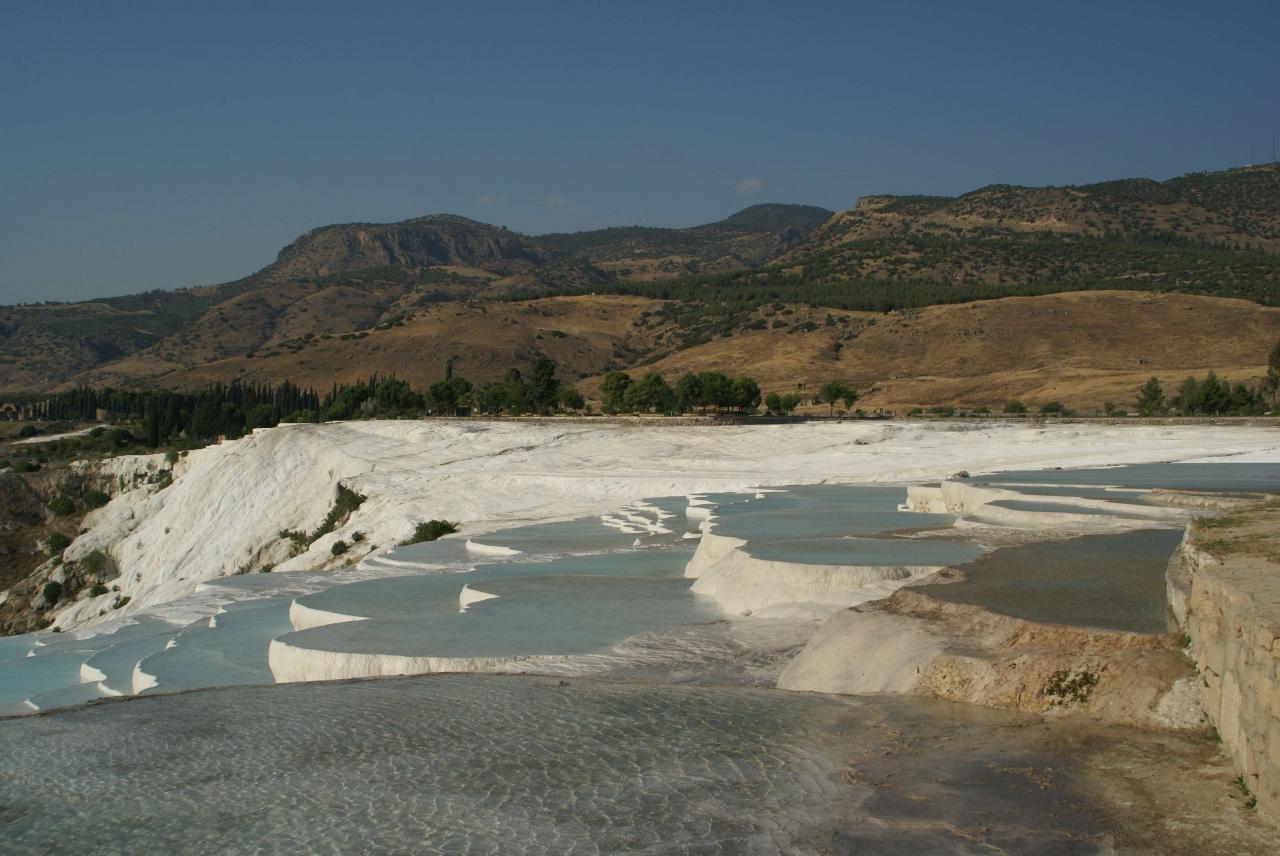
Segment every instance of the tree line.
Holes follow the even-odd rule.
[[[367,418],[395,418],[427,415],[502,414],[550,414],[562,410],[581,410],[586,404],[579,392],[556,377],[556,366],[549,358],[538,354],[526,374],[513,367],[501,381],[476,385],[446,369],[446,376],[420,391],[396,376],[374,376],[349,384],[335,384],[325,394],[286,381],[275,386],[245,382],[217,383],[193,391],[98,389],[86,386],[45,396],[33,403],[36,418],[51,421],[95,421],[101,415],[109,419],[137,423],[140,435],[134,439],[153,449],[164,446],[195,447],[222,437],[238,438],[254,428],[273,427],[282,422],[317,422]]]

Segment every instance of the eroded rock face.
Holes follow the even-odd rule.
[[[1035,623],[990,612],[977,606],[944,602],[904,588],[886,600],[842,612],[831,619],[780,676],[779,688],[850,694],[886,692],[908,692],[948,700],[1049,715],[1083,714],[1116,723],[1149,727],[1192,728],[1198,724],[1200,713],[1188,688],[1194,671],[1175,637]]]
[[[511,232],[454,215],[435,215],[393,224],[351,224],[323,227],[307,233],[282,250],[271,273],[286,276],[318,276],[345,270],[382,266],[420,266],[470,264],[482,261],[504,260],[545,261],[546,254],[530,242]]]
[[[1241,516],[1230,525],[1191,529],[1169,569],[1170,599],[1190,641],[1190,651],[1200,674],[1198,684],[1205,709],[1240,770],[1243,783],[1262,812],[1280,819],[1280,565],[1274,560],[1280,543],[1280,509],[1273,503]]]

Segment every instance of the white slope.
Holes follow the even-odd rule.
[[[98,547],[109,552],[120,568],[119,593],[131,599],[118,615],[188,598],[202,582],[279,561],[276,571],[338,567],[409,537],[418,522],[434,518],[460,522],[469,536],[504,527],[613,511],[646,498],[744,490],[760,486],[813,483],[906,482],[943,479],[955,472],[1137,463],[1247,454],[1252,461],[1280,461],[1280,433],[1262,426],[1010,425],[1006,424],[854,422],[748,426],[622,426],[607,423],[432,420],[288,425],[257,431],[242,440],[194,451],[178,462],[169,488],[145,487],[123,494],[85,520],[89,528],[72,546],[76,556]],[[329,511],[339,482],[368,498],[344,525],[292,559],[281,530],[313,531]],[[63,628],[94,621],[116,596],[115,592],[64,608],[56,622]],[[329,549],[338,538],[352,544],[351,552],[335,558]],[[357,545],[350,536],[357,530],[366,536]]]

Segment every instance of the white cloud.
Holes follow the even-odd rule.
[[[507,203],[507,197],[502,195],[488,194],[477,197],[478,203],[483,206],[501,205]]]
[[[752,176],[747,176],[739,180],[736,184],[736,188],[739,192],[746,193],[752,193],[763,188],[765,182],[758,177]]]
[[[543,203],[547,205],[560,206],[573,205],[574,203],[570,199],[557,195],[544,197]]]

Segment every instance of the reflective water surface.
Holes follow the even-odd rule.
[[[1072,779],[1070,760],[1037,747],[1027,718],[953,706],[885,699],[863,701],[778,692],[657,687],[495,676],[439,676],[428,678],[226,689],[131,700],[0,722],[0,747],[8,773],[0,779],[0,832],[6,853],[316,853],[596,854],[601,853],[875,853],[1101,853],[1100,826]],[[1026,771],[1052,767],[1051,789]]]

